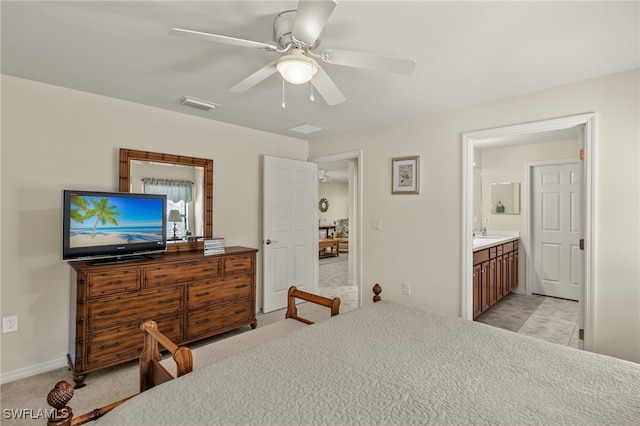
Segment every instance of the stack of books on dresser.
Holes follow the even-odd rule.
[[[207,255],[219,254],[225,252],[225,245],[224,238],[215,238],[211,239],[204,239],[204,254]]]

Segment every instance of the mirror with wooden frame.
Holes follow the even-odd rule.
[[[119,191],[124,192],[143,192],[142,185],[142,178],[162,178],[167,177],[167,170],[192,168],[191,174],[195,176],[193,192],[193,197],[199,199],[200,208],[188,210],[186,206],[183,215],[184,219],[183,234],[178,238],[168,238],[167,251],[171,252],[180,251],[190,251],[203,249],[203,239],[213,238],[213,160],[186,156],[143,151],[121,148],[119,154]],[[174,221],[171,226],[175,226]],[[174,166],[170,168],[166,166]]]

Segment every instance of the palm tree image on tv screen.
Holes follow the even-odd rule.
[[[71,206],[70,215],[70,230],[69,247],[81,247],[101,245],[112,245],[162,241],[163,237],[162,217],[158,217],[159,209],[149,207],[157,205],[159,200],[121,197],[95,197],[76,195],[72,195],[70,201]]]

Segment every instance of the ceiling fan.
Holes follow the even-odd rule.
[[[319,36],[337,4],[336,0],[299,0],[297,10],[284,11],[275,17],[274,24],[274,36],[278,45],[178,28],[171,29],[170,34],[207,41],[257,49],[279,53],[284,55],[255,72],[228,90],[234,93],[243,93],[277,72],[288,82],[294,84],[302,84],[310,82],[317,91],[329,105],[340,104],[347,99],[323,69],[318,65],[318,61],[338,65],[369,69],[405,75],[411,75],[415,68],[415,61],[411,60],[359,52],[329,49],[318,53],[314,52],[320,42]]]

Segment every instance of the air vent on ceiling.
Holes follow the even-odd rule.
[[[177,100],[176,102],[183,105],[195,108],[206,111],[220,107],[221,105],[210,102],[187,96],[183,96],[183,97]]]

